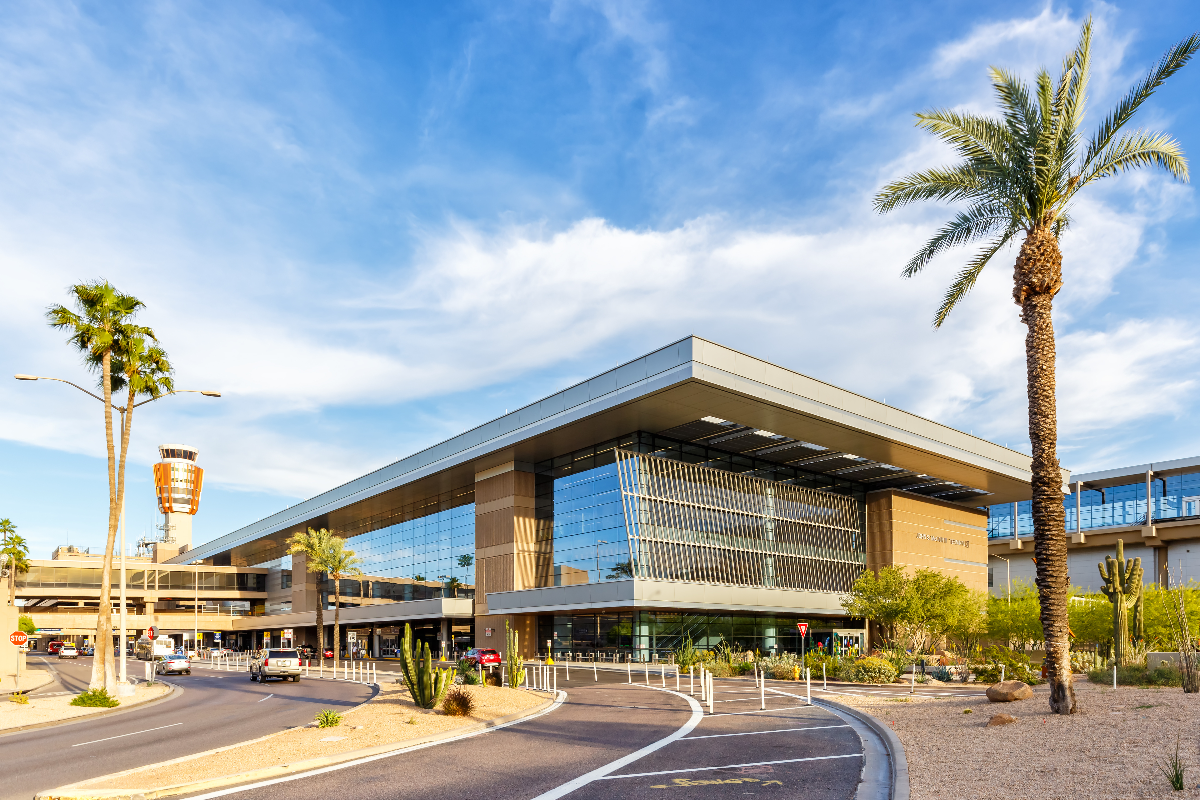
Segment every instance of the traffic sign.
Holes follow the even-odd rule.
[[[154,626],[150,626],[147,630],[146,634],[149,639],[154,639],[156,634],[156,629]]]
[[[293,629],[284,629],[283,634],[283,638],[290,640],[294,638],[293,635]]]
[[[219,631],[214,633],[214,640],[218,642],[222,640],[222,632],[219,632]]]
[[[808,623],[802,622],[798,622],[797,625],[798,630],[801,637],[806,637],[808,628]]]
[[[19,647],[27,644],[28,636],[24,631],[14,631],[9,638],[11,643]]]

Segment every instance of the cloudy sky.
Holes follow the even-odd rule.
[[[913,281],[898,276],[904,261],[949,213],[943,206],[875,216],[870,197],[886,180],[950,156],[913,126],[913,112],[933,106],[992,109],[986,66],[996,63],[1026,74],[1061,63],[1087,13],[1097,20],[1091,124],[1174,43],[1200,26],[1191,3],[1009,3],[988,14],[977,4],[518,2],[498,4],[236,3],[9,3],[0,8],[0,284],[4,297],[0,374],[33,373],[89,382],[77,358],[43,316],[73,282],[104,276],[148,304],[141,321],[154,327],[175,362],[179,387],[222,390],[220,401],[186,394],[140,410],[134,422],[128,515],[131,541],[153,527],[152,464],[160,441],[198,446],[207,481],[195,539],[205,541],[685,335],[696,334],[1007,445],[1025,450],[1023,332],[1010,297],[1012,252],[1003,253],[941,331],[929,320],[966,251],[946,256]],[[1196,202],[1193,188],[1147,172],[1108,181],[1079,203],[1064,248],[1067,286],[1059,296],[1061,456],[1076,471],[1200,454],[1200,432],[1190,422],[1200,404]],[[59,542],[102,548],[107,509],[101,405],[65,385],[0,381],[0,516],[11,517],[42,558]],[[1200,64],[1190,65],[1142,111],[1142,124],[1169,129],[1191,155],[1200,152]]]

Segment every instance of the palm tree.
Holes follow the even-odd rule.
[[[144,304],[135,297],[121,293],[105,280],[74,285],[70,289],[75,310],[56,304],[48,309],[47,316],[50,326],[69,332],[68,342],[83,352],[93,367],[98,369],[103,401],[110,496],[107,540],[102,567],[96,634],[96,648],[90,683],[91,690],[103,688],[114,694],[116,690],[116,677],[113,653],[111,610],[112,562],[122,497],[118,490],[116,453],[114,446],[112,388],[112,361],[115,344],[123,326],[129,325],[132,318]]]
[[[333,649],[335,662],[340,659],[340,580],[346,577],[361,577],[363,573],[358,567],[362,562],[353,551],[346,548],[344,539],[336,536],[330,536],[324,546],[315,553],[315,560],[321,571],[328,574],[334,585],[334,613]]]
[[[16,527],[9,518],[0,519],[0,564],[7,565],[8,571],[10,594],[8,604],[11,606],[15,604],[15,576],[19,573],[27,573],[30,567],[27,557],[29,550],[28,546],[24,539],[16,533]]]
[[[306,532],[297,532],[287,540],[289,554],[305,556],[306,572],[322,574],[326,571],[320,562],[320,554],[329,550],[332,535],[325,527],[315,531],[311,526]],[[324,611],[324,601],[323,592],[318,591],[318,598],[315,621],[318,634],[318,645],[319,657],[323,665],[325,648]]]
[[[1036,566],[1052,710],[1063,715],[1076,711],[1068,644],[1067,567],[1062,476],[1057,453],[1057,414],[1055,394],[1056,343],[1051,315],[1053,298],[1063,285],[1059,241],[1070,221],[1071,202],[1086,186],[1128,170],[1156,165],[1181,181],[1189,174],[1180,144],[1165,134],[1141,130],[1120,134],[1139,108],[1164,81],[1184,66],[1200,45],[1200,36],[1193,35],[1171,48],[1142,81],[1133,86],[1086,142],[1081,132],[1090,68],[1091,19],[1083,25],[1077,48],[1066,56],[1056,84],[1045,70],[1038,71],[1033,92],[1017,76],[993,67],[990,73],[1001,110],[1001,119],[942,109],[917,114],[917,125],[951,145],[963,160],[951,166],[914,173],[886,186],[875,198],[875,208],[882,213],[921,200],[965,201],[969,206],[946,225],[907,263],[902,275],[912,278],[940,253],[954,246],[986,239],[983,249],[970,259],[949,288],[933,320],[940,328],[953,308],[969,293],[980,273],[997,252],[1023,233],[1024,237],[1015,263],[1013,296],[1026,326],[1027,385]]]

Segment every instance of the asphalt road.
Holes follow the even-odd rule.
[[[640,685],[628,685],[623,674],[601,672],[597,683],[589,671],[575,669],[573,681],[559,680],[558,689],[567,691],[568,701],[551,713],[503,729],[291,780],[196,795],[193,800],[228,796],[243,800],[272,800],[282,795],[308,797],[353,797],[357,800],[389,800],[393,798],[523,800],[569,797],[573,800],[607,800],[612,797],[716,798],[752,795],[807,800],[846,800],[854,795],[862,767],[862,745],[856,733],[839,717],[792,697],[767,693],[767,711],[761,711],[759,694],[750,681],[717,681],[713,716],[699,714],[685,697]],[[613,763],[650,749],[626,764]]]
[[[297,683],[274,681],[264,684],[250,681],[247,672],[217,672],[196,668],[190,676],[171,676],[168,680],[184,690],[168,700],[130,711],[66,725],[0,735],[0,762],[9,767],[0,786],[0,798],[29,800],[37,791],[255,738],[309,722],[324,708],[346,709],[369,699],[372,688],[356,683],[304,679]],[[39,694],[84,690],[90,677],[91,659],[66,660],[46,659],[49,664],[38,665],[34,656],[29,666],[53,667],[59,682],[46,687]],[[143,664],[134,660],[128,670],[140,678]]]

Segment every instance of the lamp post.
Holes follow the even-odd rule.
[[[595,543],[595,558],[597,570],[597,583],[601,582],[599,562],[598,554],[599,546],[603,544],[609,544],[608,540],[600,540]]]
[[[124,531],[125,509],[124,487],[122,487],[120,518],[120,540],[121,552],[120,575],[120,625],[119,650],[120,654],[119,679],[122,686],[127,682],[126,659],[127,620],[126,595],[127,572],[125,535]],[[130,410],[170,395],[186,393],[198,393],[204,396],[217,398],[221,397],[220,392],[208,390],[174,390],[132,405],[128,408],[120,406],[111,406],[121,414],[122,440],[126,424],[126,413]],[[15,374],[14,379],[23,381],[49,380],[67,384],[102,402],[103,398],[70,381],[51,377],[22,374]]]

